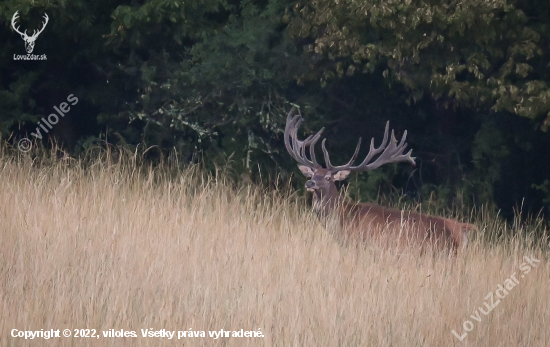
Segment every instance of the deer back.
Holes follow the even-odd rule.
[[[478,229],[473,225],[446,218],[430,216],[425,214],[398,210],[371,203],[363,203],[353,204],[345,202],[341,207],[341,214],[340,219],[344,234],[348,237],[365,239],[370,236],[379,237],[384,235],[391,238],[399,237],[400,241],[408,244],[413,243],[436,245],[439,249],[449,246],[454,249],[467,246],[468,240],[468,231]]]

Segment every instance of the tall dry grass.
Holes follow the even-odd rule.
[[[303,201],[244,185],[240,187],[202,175],[197,169],[187,169],[174,176],[163,170],[141,169],[131,160],[97,160],[88,164],[65,160],[46,162],[1,154],[0,159],[0,346],[11,346],[303,346],[547,346],[550,342],[550,267],[547,261],[547,246],[533,241],[520,225],[500,234],[511,235],[493,245],[485,242],[505,226],[495,218],[481,214],[476,222],[482,231],[465,252],[453,257],[421,255],[415,249],[399,252],[370,245],[358,247],[342,246],[320,225]],[[47,340],[10,337],[13,329],[23,330],[94,329],[99,338],[61,337]],[[480,314],[480,322],[470,318],[485,301],[485,297],[516,272],[519,282],[488,315]],[[160,337],[141,337],[141,329],[181,331],[205,331],[206,336],[171,340]],[[261,331],[264,337],[235,337],[209,338],[208,330]],[[520,264],[531,254],[541,262],[521,279]],[[136,332],[137,337],[103,337],[102,332],[111,329]],[[450,331],[463,335],[463,323],[469,319],[474,327],[461,342]],[[543,224],[534,226],[543,232]]]

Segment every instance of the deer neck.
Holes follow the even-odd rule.
[[[343,198],[339,194],[334,182],[331,183],[326,191],[320,190],[315,191],[313,198],[313,203],[314,209],[320,219],[322,220],[332,213],[333,211],[344,203]]]

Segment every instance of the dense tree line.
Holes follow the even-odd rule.
[[[396,192],[421,201],[432,196],[444,204],[463,203],[467,205],[495,204],[507,214],[523,203],[524,209],[535,213],[544,207],[550,213],[550,87],[550,4],[546,1],[466,0],[462,1],[368,0],[359,2],[346,0],[289,1],[285,0],[241,1],[211,0],[185,1],[152,0],[112,1],[7,1],[0,3],[1,37],[3,44],[0,54],[0,125],[2,138],[13,144],[38,129],[38,123],[71,94],[80,100],[42,139],[45,146],[51,136],[76,155],[92,147],[114,144],[130,149],[156,147],[147,153],[153,161],[175,149],[189,163],[202,161],[207,168],[227,166],[236,177],[268,182],[284,181],[297,172],[281,141],[286,112],[296,103],[306,119],[306,133],[326,126],[329,150],[346,161],[352,152],[358,137],[380,139],[387,119],[399,134],[407,129],[418,167],[388,166],[351,182],[362,199],[373,199],[379,194]],[[14,55],[26,55],[23,38],[12,28],[12,17],[18,11],[17,25],[29,34],[41,27],[46,12],[50,20],[36,40],[33,54],[46,54],[48,60],[34,61],[14,60]],[[294,180],[297,188],[304,181]]]

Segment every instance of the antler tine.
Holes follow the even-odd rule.
[[[326,139],[323,139],[322,143],[322,147],[323,155],[325,160],[325,164],[327,168],[327,169],[331,167],[332,167],[332,165],[330,161],[329,155],[325,145]]]
[[[315,135],[311,135],[302,141],[298,140],[297,134],[299,126],[303,121],[296,107],[293,107],[289,113],[287,119],[284,136],[285,146],[291,157],[299,163],[307,166],[311,168],[316,168],[320,167],[316,160],[314,150],[314,146],[319,139],[324,128],[318,131]],[[310,148],[310,154],[311,160],[308,159],[305,150],[308,145]]]
[[[355,152],[351,159],[347,164],[340,166],[336,167],[332,167],[329,157],[323,142],[323,152],[325,156],[325,160],[327,164],[327,169],[335,172],[343,170],[354,170],[367,164],[372,158],[374,156],[381,152],[386,146],[388,140],[389,124],[389,120],[386,124],[386,126],[383,140],[380,146],[377,148],[374,147],[374,138],[371,139],[370,147],[369,152],[366,157],[363,161],[359,166],[353,167],[352,165],[356,158],[358,154],[362,138],[359,139]]]
[[[358,166],[358,167],[362,167],[366,165],[371,161],[374,156],[379,154],[381,152],[387,148],[388,137],[389,129],[389,121],[387,121],[386,125],[383,139],[381,145],[377,148],[375,148],[374,142],[374,138],[371,138],[370,149],[369,147],[369,152],[363,161]],[[392,138],[393,136],[393,129],[392,131]]]
[[[355,152],[354,153],[348,163],[344,165],[335,167],[331,164],[328,152],[326,149],[325,142],[326,139],[323,139],[322,144],[323,155],[324,155],[326,166],[328,170],[335,172],[343,170],[349,167],[356,159],[359,152],[360,146],[361,146],[362,138],[360,137],[356,146]]]
[[[410,162],[415,166],[414,158],[411,157],[412,149],[407,154],[403,155],[403,152],[407,146],[406,139],[407,132],[405,131],[401,140],[398,145],[393,129],[391,133],[391,138],[388,145],[389,125],[389,121],[388,121],[385,128],[384,137],[380,146],[376,148],[374,144],[374,138],[371,140],[369,152],[363,161],[359,165],[355,166],[352,165],[356,158],[358,153],[361,141],[360,140],[352,158],[347,164],[340,166],[332,167],[323,140],[323,151],[327,164],[327,168],[333,172],[345,170],[358,171],[371,171],[387,163],[402,162]],[[380,155],[375,161],[369,164],[373,157],[379,154]]]
[[[299,115],[293,117],[292,115],[296,108],[292,108],[287,117],[287,120],[284,134],[284,138],[285,146],[292,158],[300,162],[299,158],[295,150],[299,147],[296,139],[294,134],[297,122],[299,126],[299,122],[300,118]],[[292,141],[292,145],[291,147],[290,141]]]
[[[37,37],[45,28],[48,22],[49,22],[49,18],[45,12],[43,18],[46,20],[42,22],[43,25],[41,29],[35,29],[33,32],[32,38],[33,37]]]
[[[316,160],[315,149],[314,150],[316,142],[317,143],[321,136],[321,134],[324,130],[324,126],[320,131],[315,134],[312,139],[310,144],[309,145],[310,153],[310,157],[315,167],[320,167],[320,166]]]
[[[391,135],[391,140],[388,146],[384,149],[382,153],[375,161],[368,165],[365,161],[358,166],[351,170],[371,171],[383,165],[388,163],[403,162],[409,162],[414,165],[415,165],[414,157],[411,157],[412,149],[405,155],[402,154],[406,147],[407,146],[406,139],[407,132],[405,131],[401,140],[398,145],[394,133],[393,129]],[[380,150],[384,146],[380,146],[377,150]]]
[[[323,139],[321,146],[327,169],[333,173],[344,170],[357,171],[371,171],[387,163],[404,162],[409,162],[415,166],[414,157],[411,156],[412,150],[403,155],[403,153],[407,145],[406,141],[407,131],[405,131],[399,144],[392,129],[390,138],[389,133],[389,120],[386,124],[383,140],[379,147],[375,147],[373,137],[370,144],[369,152],[363,161],[358,166],[352,166],[358,155],[362,140],[360,137],[355,150],[351,158],[346,164],[339,166],[333,166],[330,160],[328,152],[326,148],[326,139]],[[299,126],[304,121],[295,107],[293,107],[287,116],[287,120],[284,137],[286,148],[292,158],[301,164],[313,168],[319,168],[320,166],[316,159],[314,146],[319,140],[324,129],[319,130],[315,135],[311,135],[302,141],[298,140],[297,134]],[[309,145],[309,160],[307,156],[306,149]],[[380,154],[377,159],[369,163],[377,154]]]
[[[16,27],[16,22],[19,17],[18,11],[16,11],[13,16],[12,19],[12,26],[16,32],[20,34],[21,35],[25,35],[26,33],[26,31],[25,30],[25,34],[19,31],[19,26]]]
[[[302,141],[298,140],[297,133],[299,127],[303,120],[300,115],[295,116],[296,120],[295,125],[292,129],[291,138],[292,138],[293,150],[296,155],[295,160],[305,165],[312,167],[314,164],[312,161],[308,160],[305,150],[314,137],[314,135],[309,135],[306,139]]]
[[[20,34],[22,36],[34,39],[44,30],[46,26],[49,21],[49,17],[48,16],[45,12],[43,17],[45,19],[42,23],[42,28],[33,30],[33,34],[29,37],[26,33],[27,29],[23,32],[19,31],[19,26],[16,27],[16,22],[19,17],[18,11],[16,11],[13,16],[12,19],[12,26],[16,32]]]

